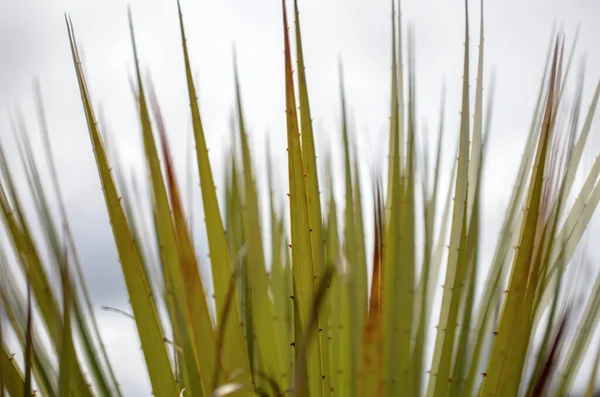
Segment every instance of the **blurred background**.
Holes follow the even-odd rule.
[[[92,97],[103,132],[111,137],[131,174],[144,181],[140,130],[130,79],[133,74],[133,57],[126,11],[131,6],[142,69],[153,80],[164,116],[181,184],[185,182],[194,216],[193,229],[204,277],[210,276],[196,169],[188,184],[187,163],[193,146],[188,101],[175,0],[95,0],[81,1],[0,0],[0,137],[19,176],[19,162],[10,122],[20,112],[28,129],[38,136],[34,102],[34,80],[40,83],[61,184],[104,341],[126,396],[148,395],[149,387],[133,322],[126,317],[100,309],[103,305],[128,310],[127,298],[102,195],[72,62],[64,16],[67,12],[73,20]],[[484,267],[490,262],[526,138],[553,28],[564,31],[568,55],[577,39],[566,95],[568,102],[574,96],[578,72],[585,71],[583,102],[586,111],[600,75],[600,3],[596,0],[510,0],[484,3],[485,32],[484,97],[495,81],[492,128],[484,171],[481,262]],[[281,4],[275,0],[181,0],[184,20],[217,191],[225,179],[224,161],[231,143],[231,116],[234,103],[233,52],[237,53],[244,109],[260,183],[266,183],[266,155],[272,155],[278,184],[274,194],[280,205],[287,205],[287,172]],[[363,192],[371,192],[373,172],[384,173],[388,145],[391,51],[391,6],[389,0],[299,0],[306,68],[320,168],[331,152],[335,172],[342,172],[341,156],[340,81],[338,62],[342,61],[351,125],[351,135],[358,152]],[[444,129],[443,185],[448,183],[459,125],[464,43],[464,4],[460,1],[402,1],[403,41],[410,26],[416,42],[417,121],[419,145],[435,144],[443,84],[446,98]],[[600,267],[600,252],[595,250],[594,237],[600,230],[597,215],[589,228],[590,245],[584,237],[578,259],[582,264],[580,280],[592,280]],[[474,92],[480,5],[479,1],[469,1],[471,37],[471,88]],[[580,175],[585,173],[600,150],[600,123],[594,122]],[[365,225],[371,225],[371,194],[365,194]],[[336,195],[343,197],[343,178],[337,178]],[[576,287],[584,297],[592,281]],[[34,148],[41,150],[42,139],[33,140]],[[593,352],[582,366],[584,376]]]

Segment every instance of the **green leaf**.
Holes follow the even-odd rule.
[[[284,367],[283,348],[277,330],[277,325],[274,320],[275,314],[273,303],[269,296],[269,280],[266,270],[261,230],[259,198],[252,168],[252,160],[243,115],[237,65],[235,65],[236,103],[243,163],[243,168],[245,193],[244,222],[246,241],[248,245],[248,260],[250,291],[251,311],[253,319],[252,337],[255,341],[260,357],[259,366],[263,372],[270,374],[280,381],[280,387],[284,386],[288,380]]]
[[[315,143],[305,70],[304,58],[302,45],[298,1],[294,0],[296,48],[298,71],[297,75],[299,95],[300,126],[302,145],[302,156],[304,168],[311,243],[313,259],[313,265],[318,281],[326,270],[325,261],[325,248],[322,227],[323,220],[322,216]],[[329,334],[325,325],[329,316],[327,304],[322,309],[322,314],[319,319],[319,341],[321,347],[323,374],[327,380],[331,375],[329,371],[330,366],[329,349]],[[330,387],[323,387],[325,397],[330,395]]]
[[[511,273],[508,289],[504,303],[500,320],[481,391],[482,395],[502,395],[516,393],[520,382],[526,349],[528,344],[531,326],[528,308],[524,305],[528,288],[535,292],[535,285],[529,286],[528,281],[537,282],[539,272],[532,260],[542,197],[543,178],[546,165],[546,158],[551,137],[554,102],[558,50],[555,49],[552,71],[550,72],[548,93],[542,128],[536,153],[534,168],[530,179],[527,197],[522,220],[519,240],[511,269]],[[514,335],[520,335],[516,341]]]
[[[365,396],[383,396],[383,371],[384,367],[383,352],[383,324],[380,298],[381,288],[381,278],[384,220],[383,218],[384,214],[381,190],[378,185],[375,196],[374,227],[373,271],[368,314],[361,338],[361,357],[359,373],[358,395]]]
[[[350,384],[349,395],[354,396],[356,392],[356,381],[358,370],[358,360],[360,356],[360,337],[366,315],[367,293],[366,268],[362,269],[358,256],[358,248],[356,232],[354,194],[351,162],[350,157],[350,147],[345,93],[342,67],[340,62],[340,84],[342,120],[342,130],[344,157],[345,181],[344,233],[343,248],[344,260],[348,268],[346,276],[340,278],[342,282],[340,299],[349,299],[343,305],[354,309],[350,311],[349,335],[350,343],[344,348],[349,349],[347,353],[347,367],[343,370],[350,371],[348,380]]]
[[[465,44],[460,135],[457,165],[457,170],[449,248],[446,275],[443,290],[442,304],[437,329],[437,334],[430,373],[427,396],[441,397],[448,394],[448,383],[452,383],[452,361],[454,346],[454,338],[461,295],[461,289],[465,282],[466,254],[465,249],[466,221],[467,217],[466,204],[468,188],[469,154],[469,90],[468,86],[469,78],[469,34],[468,9],[465,4]]]
[[[216,382],[213,371],[223,371],[219,364],[215,369],[216,352],[203,347],[214,345],[218,342],[210,316],[204,287],[202,282],[190,232],[186,220],[181,196],[175,175],[172,157],[168,145],[166,133],[156,98],[152,100],[155,115],[161,139],[162,149],[166,167],[167,183],[172,209],[180,261],[180,273],[184,288],[187,307],[187,321],[192,331],[194,348],[196,353],[195,360],[197,360],[200,371],[198,380],[202,382],[204,393],[212,389]],[[191,394],[202,392],[192,384]]]
[[[71,318],[71,307],[72,303],[71,290],[71,279],[69,275],[69,268],[65,258],[61,274],[62,284],[63,308],[63,320],[62,324],[63,328],[62,332],[63,334],[60,351],[59,368],[59,397],[67,397],[71,394],[70,385],[70,370],[72,358],[70,347],[72,343]]]
[[[25,366],[24,370],[25,374],[23,394],[26,397],[32,395],[33,390],[32,387],[32,366],[33,332],[33,325],[31,287],[28,281],[27,292],[27,325],[25,338],[24,355]]]
[[[192,76],[181,10],[178,1],[180,27],[188,90],[197,157],[204,211],[214,288],[217,318],[222,313],[229,284],[233,274],[233,268],[229,253],[228,246],[217,198],[199,108],[195,85]],[[243,372],[241,383],[250,384],[250,363],[244,339],[243,329],[240,322],[237,294],[235,292],[235,298],[229,313],[232,326],[227,327],[224,333],[224,365],[227,373],[239,369]]]
[[[77,76],[90,137],[96,158],[99,175],[102,183],[107,209],[109,213],[113,233],[129,296],[142,346],[154,395],[159,396],[173,396],[179,392],[174,378],[164,342],[164,336],[158,320],[158,316],[149,292],[148,282],[143,272],[136,244],[124,214],[115,185],[111,175],[107,158],[93,111],[75,40],[72,24],[67,20],[68,29],[74,66]]]
[[[2,379],[2,385],[11,396],[24,396],[25,386],[22,372],[18,366],[13,354],[10,353],[7,347],[3,344],[0,354],[0,379]]]
[[[295,343],[300,343],[304,339],[312,341],[307,351],[307,368],[308,392],[311,397],[320,397],[323,393],[321,347],[318,342],[318,329],[306,330],[312,311],[312,302],[315,295],[315,274],[311,244],[309,219],[302,153],[301,149],[293,81],[287,17],[284,0],[282,0],[285,55],[286,124],[287,128],[289,185],[291,237],[292,249],[292,262],[293,278],[295,287],[294,298],[300,322],[297,327],[302,333],[311,331],[315,335],[302,335],[302,340],[297,338],[301,336],[297,333]]]

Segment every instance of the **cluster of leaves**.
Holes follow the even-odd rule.
[[[583,125],[579,126],[581,84],[571,105],[562,99],[572,59],[564,60],[564,38],[552,41],[519,169],[492,262],[483,266],[479,259],[482,172],[492,104],[483,118],[483,6],[474,103],[469,93],[469,24],[466,12],[464,69],[461,119],[456,159],[447,193],[440,190],[443,120],[440,125],[431,176],[426,151],[421,158],[416,143],[414,44],[409,40],[407,63],[403,62],[402,31],[392,3],[392,57],[389,156],[386,186],[373,184],[373,256],[368,260],[361,188],[356,153],[351,150],[343,83],[341,92],[345,203],[334,200],[332,168],[325,180],[319,180],[297,5],[294,1],[297,73],[292,73],[292,55],[285,3],[283,21],[289,197],[289,220],[277,208],[270,174],[269,245],[263,241],[258,189],[236,73],[236,145],[226,162],[225,202],[219,206],[187,49],[182,13],[178,12],[212,275],[210,288],[202,278],[155,91],[142,81],[132,25],[132,38],[136,69],[135,89],[150,188],[156,248],[146,238],[135,202],[141,198],[127,181],[117,156],[112,163],[91,102],[71,22],[67,19],[72,56],[107,209],[153,394],[159,397],[241,395],[323,397],[336,396],[564,396],[570,390],[600,315],[600,277],[595,283],[575,333],[568,339],[564,336],[570,313],[562,280],[600,198],[600,161],[596,160],[571,204],[572,189],[600,93],[599,83]],[[33,237],[33,221],[27,215],[3,149],[0,153],[0,204],[2,223],[11,244],[0,247],[2,308],[23,349],[25,361],[20,366],[0,333],[0,395],[20,396],[35,393],[45,396],[121,396],[120,387],[101,341],[61,195],[41,100],[37,101],[47,164],[35,156],[23,122],[16,122],[23,165],[34,202],[36,219],[43,226],[42,241]],[[442,268],[445,272],[439,318],[434,329],[430,316]],[[480,298],[476,293],[476,280],[482,269],[488,272]],[[52,188],[46,188],[39,173],[42,166],[50,170]],[[149,265],[153,252],[158,252],[160,271],[154,273]],[[434,337],[432,361],[426,362],[428,336]],[[59,274],[61,288],[57,292],[49,280]],[[596,369],[591,370],[588,393],[592,396]],[[59,202],[59,215],[51,213],[51,199]],[[425,163],[419,187],[417,175],[420,162]],[[42,246],[51,247],[47,259],[41,254]],[[10,264],[8,252],[15,253],[15,267]],[[42,326],[50,341],[40,339]],[[27,293],[18,287],[24,277]],[[40,318],[33,327],[34,311]],[[166,321],[158,315],[164,308]]]

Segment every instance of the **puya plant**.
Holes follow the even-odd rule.
[[[149,183],[153,240],[146,238],[145,220],[135,203],[143,198],[119,161],[118,144],[101,131],[90,97],[71,19],[66,19],[74,68],[121,268],[153,395],[160,397],[187,396],[428,396],[566,396],[572,388],[600,315],[600,276],[595,283],[574,332],[566,333],[573,322],[565,276],[600,198],[600,161],[595,160],[580,190],[573,190],[600,93],[600,83],[580,126],[581,83],[571,104],[563,98],[573,55],[565,57],[564,38],[558,35],[551,42],[520,165],[491,263],[480,263],[482,173],[490,124],[491,96],[485,113],[483,96],[484,30],[482,5],[474,100],[470,92],[469,18],[465,4],[465,45],[460,126],[454,168],[444,171],[440,161],[445,130],[443,101],[436,149],[417,150],[420,131],[415,122],[415,71],[412,39],[404,52],[400,24],[392,2],[392,27],[389,150],[385,187],[378,177],[373,182],[373,224],[366,224],[357,155],[352,143],[342,83],[341,97],[345,202],[334,200],[332,167],[318,162],[302,48],[298,4],[294,2],[296,74],[293,70],[292,45],[284,0],[283,10],[289,218],[275,200],[273,174],[269,173],[269,224],[264,226],[252,151],[236,76],[235,144],[226,160],[225,198],[218,200],[188,53],[182,11],[178,9],[185,69],[179,75],[187,84],[212,276],[211,280],[201,278],[197,257],[157,98],[142,76],[131,22],[135,75],[134,86]],[[45,157],[35,156],[23,117],[14,118],[26,185],[35,205],[29,215],[4,149],[0,151],[0,208],[8,244],[0,246],[2,310],[7,320],[0,323],[0,396],[123,396],[100,334],[63,200],[40,92],[36,94]],[[25,358],[20,363],[5,342],[7,326],[17,337]],[[585,395],[593,396],[600,350],[593,368],[583,370],[589,380]],[[439,318],[431,318],[434,297],[443,283]],[[481,294],[475,293],[479,273],[487,272]],[[441,176],[447,172],[451,181],[446,192],[441,190]],[[427,358],[427,342],[433,338],[431,363]],[[264,243],[260,228],[267,227],[269,244]],[[42,178],[41,168],[49,170],[49,186]],[[373,248],[367,249],[367,235],[372,234]],[[42,229],[38,239],[33,234],[38,222]],[[150,264],[156,255],[159,265],[156,272]],[[319,180],[319,165],[329,172]],[[59,275],[60,289],[50,282]],[[51,210],[53,200],[58,203],[58,212]]]

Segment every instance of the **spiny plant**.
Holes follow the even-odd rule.
[[[341,100],[345,202],[334,199],[332,166],[325,164],[326,178],[320,179],[302,47],[298,5],[294,0],[296,74],[293,69],[288,18],[283,0],[283,28],[289,197],[289,219],[274,197],[274,177],[269,165],[269,225],[263,225],[256,170],[244,116],[236,67],[236,108],[233,147],[223,166],[226,170],[224,202],[218,200],[188,51],[181,8],[179,18],[196,158],[203,204],[212,278],[203,280],[180,190],[157,97],[150,83],[144,83],[131,21],[135,78],[132,85],[136,99],[149,184],[153,239],[145,239],[144,220],[136,204],[144,199],[120,163],[116,144],[99,128],[70,18],[66,22],[72,56],[100,181],[130,303],[153,395],[160,397],[240,395],[319,397],[342,396],[565,396],[570,391],[600,316],[600,276],[595,283],[574,333],[566,332],[573,316],[565,276],[600,198],[600,163],[597,157],[579,191],[573,188],[600,94],[599,83],[583,123],[580,127],[582,83],[570,104],[563,98],[573,55],[565,59],[564,36],[558,35],[551,41],[523,155],[491,263],[480,263],[482,175],[492,107],[491,95],[485,113],[483,96],[484,30],[482,3],[474,101],[470,92],[469,18],[465,4],[465,45],[460,127],[453,170],[443,170],[440,162],[444,134],[444,102],[436,148],[418,149],[419,130],[415,120],[414,40],[408,40],[408,62],[404,62],[401,22],[392,0],[391,93],[388,160],[385,187],[379,175],[373,181],[373,224],[366,225],[357,153],[349,131],[343,82]],[[34,154],[24,118],[16,116],[14,124],[27,185],[35,207],[29,215],[2,145],[0,152],[0,203],[2,225],[10,243],[0,246],[1,280],[1,307],[7,321],[0,322],[0,396],[123,396],[102,342],[63,199],[51,147],[52,142],[38,86],[36,98],[46,162]],[[11,328],[20,343],[24,359],[20,364],[8,347],[2,326]],[[432,319],[433,301],[444,273],[439,319]],[[593,396],[600,351],[590,372],[586,395]],[[480,297],[475,290],[480,272],[487,272]],[[451,180],[447,191],[442,191],[440,179],[447,171]],[[427,358],[428,338],[434,339],[431,363]],[[41,169],[50,171],[50,187],[42,179]],[[41,238],[34,237],[37,221],[41,227]],[[373,234],[373,248],[367,249],[368,234]],[[59,275],[60,289],[50,281]],[[150,265],[157,255],[158,272]],[[260,230],[268,229],[266,243]]]

